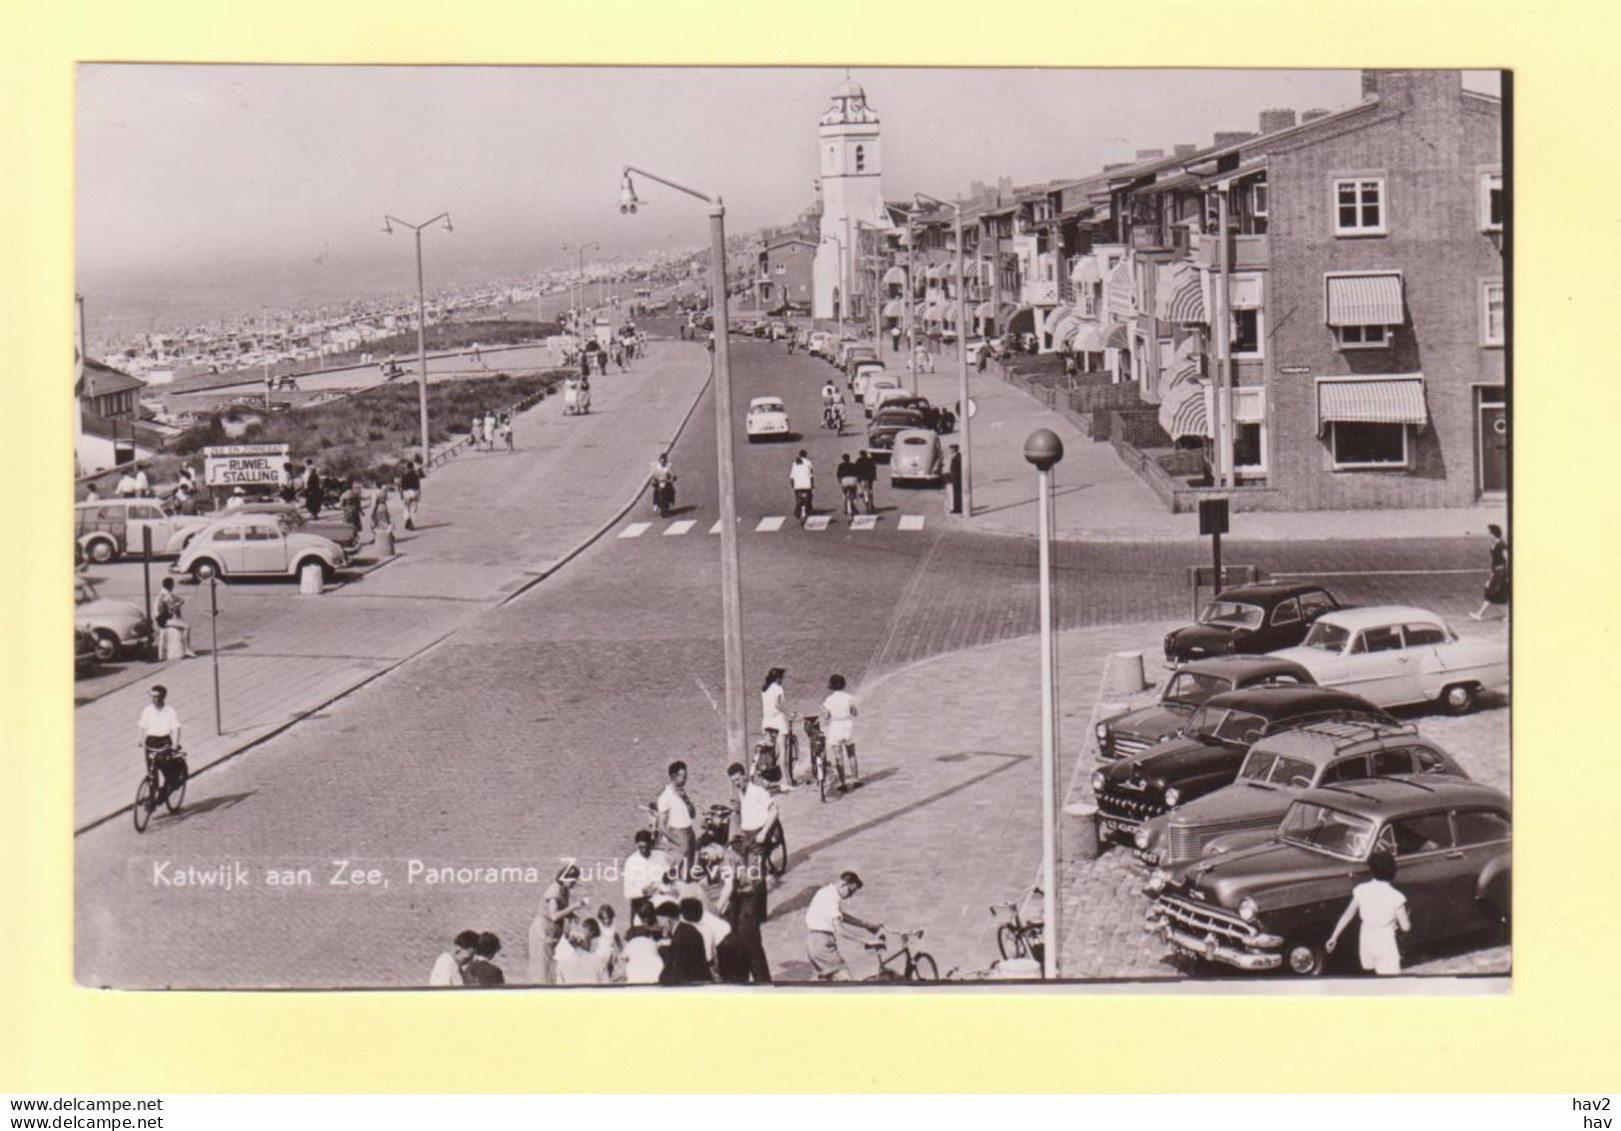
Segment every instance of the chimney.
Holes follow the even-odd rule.
[[[1408,105],[1417,97],[1427,100],[1440,101],[1457,98],[1462,92],[1462,72],[1455,70],[1417,69],[1384,69],[1362,71],[1363,101],[1375,94],[1383,101],[1398,105]]]
[[[1162,158],[1165,156],[1163,148],[1151,148],[1149,149],[1138,149],[1135,156],[1137,161],[1141,161]]]
[[[1301,116],[1301,121],[1303,124],[1309,122],[1328,116],[1331,112],[1329,110],[1320,108],[1313,108],[1303,112]]]
[[[1259,118],[1259,129],[1261,134],[1267,134],[1294,127],[1296,123],[1296,115],[1293,109],[1282,108],[1280,109],[1267,109],[1262,111]]]
[[[1256,136],[1252,131],[1225,131],[1214,133],[1213,144],[1219,148],[1223,148],[1241,143]]]
[[[1189,157],[1194,155],[1197,151],[1198,147],[1194,144],[1176,144],[1173,149],[1174,156],[1179,157]]]

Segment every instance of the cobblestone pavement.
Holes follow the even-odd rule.
[[[157,818],[143,839],[117,821],[78,838],[77,976],[90,985],[417,985],[448,937],[468,925],[495,931],[505,940],[508,975],[523,976],[528,924],[559,857],[578,857],[588,869],[585,895],[624,906],[608,866],[623,859],[641,819],[633,807],[657,794],[670,758],[687,758],[699,802],[724,796],[717,538],[607,538],[533,591],[470,616],[454,634],[253,750],[200,776],[181,816]],[[863,704],[860,745],[866,787],[824,806],[802,789],[782,801],[794,865],[775,894],[766,943],[781,976],[804,977],[802,907],[816,885],[852,865],[870,881],[853,909],[901,928],[922,927],[942,969],[984,967],[995,954],[989,904],[1015,896],[1035,872],[1034,650],[1034,546],[1026,539],[968,535],[931,520],[921,532],[785,531],[742,539],[748,677],[785,665],[791,706],[813,708],[830,671],[849,675]],[[1121,647],[1154,649],[1162,627],[1186,605],[1182,570],[1199,559],[1199,546],[1066,544],[1059,555],[1060,615],[1066,626],[1098,626],[1099,641],[1065,647],[1062,674],[1068,711],[1089,713],[1102,656]],[[1482,574],[1366,575],[1369,570],[1475,569],[1479,553],[1457,540],[1423,540],[1373,547],[1353,543],[1238,545],[1231,560],[1357,574],[1332,583],[1345,600],[1414,599],[1455,617],[1472,605]],[[826,476],[849,440],[817,431],[788,446],[738,444],[740,507],[746,517],[786,513],[788,461],[804,445]],[[762,344],[738,344],[736,400],[776,392],[797,421],[812,420],[825,366]],[[676,449],[680,519],[714,521],[713,439],[707,398]],[[251,881],[232,890],[172,883],[183,867],[232,868],[240,862]],[[425,567],[395,583],[405,597],[444,582]],[[499,536],[459,548],[470,564],[499,552]],[[434,868],[516,868],[463,882]],[[907,513],[918,496],[882,490],[880,503]],[[270,885],[270,876],[294,878],[308,867],[309,885]],[[529,514],[512,514],[509,535],[529,529]],[[619,450],[618,457],[644,467],[649,452]],[[1083,736],[1086,718],[1073,713],[1066,733]]]

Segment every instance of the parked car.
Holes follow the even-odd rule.
[[[93,633],[87,628],[76,624],[74,631],[75,661],[75,676],[82,675],[93,669],[99,661],[97,642]]]
[[[899,389],[886,389],[880,392],[874,414],[893,408],[908,408],[921,413],[926,421],[926,427],[941,435],[952,433],[956,427],[956,415],[950,408],[932,405],[926,397]]]
[[[768,335],[773,340],[783,340],[789,337],[791,332],[789,327],[785,322],[778,320],[772,320],[768,326]]]
[[[154,498],[104,499],[76,503],[75,508],[75,537],[87,558],[98,563],[106,563],[124,554],[140,554],[143,546],[143,529],[150,529],[153,555],[170,556],[178,554],[189,536],[209,523],[209,517],[180,514]]]
[[[1482,691],[1504,691],[1509,683],[1508,648],[1502,641],[1462,640],[1435,613],[1413,607],[1383,606],[1340,611],[1323,616],[1313,624],[1301,645],[1276,654],[1304,665],[1321,686],[1343,688],[1382,706],[1437,702],[1450,713],[1461,714],[1473,709]]]
[[[1300,643],[1317,618],[1342,606],[1325,588],[1312,584],[1265,583],[1227,589],[1206,605],[1195,624],[1176,629],[1164,638],[1164,653],[1168,661],[1175,662],[1222,654],[1262,654]]]
[[[1198,707],[1214,695],[1245,688],[1270,685],[1309,685],[1314,682],[1309,672],[1299,664],[1270,657],[1213,657],[1180,665],[1168,676],[1157,703],[1104,718],[1095,725],[1099,758],[1111,760],[1134,755],[1176,735]]]
[[[297,531],[276,514],[230,514],[221,518],[193,538],[170,571],[190,575],[199,582],[217,576],[223,581],[238,577],[297,577],[305,565],[318,565],[327,580],[350,562],[343,548],[326,537]]]
[[[1358,719],[1394,724],[1393,718],[1358,696],[1312,686],[1268,685],[1213,695],[1196,709],[1178,735],[1139,754],[1117,760],[1095,771],[1091,781],[1099,805],[1101,834],[1133,842],[1137,826],[1179,805],[1232,783],[1252,744],[1267,735],[1317,722]]]
[[[1148,924],[1179,955],[1247,970],[1287,969],[1301,975],[1319,974],[1327,964],[1325,944],[1354,887],[1369,877],[1368,856],[1377,849],[1393,853],[1398,865],[1397,885],[1407,898],[1412,930],[1400,940],[1405,945],[1464,935],[1508,922],[1511,894],[1511,821],[1508,797],[1488,786],[1445,775],[1410,775],[1323,787],[1305,792],[1291,804],[1276,834],[1264,843],[1152,874],[1147,887],[1157,897]],[[1354,968],[1357,949],[1352,936],[1332,957]]]
[[[80,576],[75,579],[75,627],[89,632],[94,639],[96,659],[102,663],[124,658],[147,649],[154,640],[152,623],[142,608],[131,602],[102,598],[89,578]]]
[[[214,518],[220,518],[235,514],[257,513],[279,515],[294,530],[327,538],[338,544],[348,553],[353,554],[358,547],[361,530],[347,523],[339,513],[324,517],[312,518],[306,508],[296,503],[288,503],[277,500],[257,500],[215,513]]]
[[[843,352],[841,366],[849,380],[854,378],[856,366],[866,363],[882,364],[877,347],[869,342],[850,343]]]
[[[825,357],[829,343],[834,342],[834,335],[826,331],[812,331],[808,337],[807,352],[813,355]]]
[[[883,373],[873,373],[869,371],[864,388],[865,395],[861,398],[866,416],[870,419],[875,415],[874,406],[885,390],[900,388],[899,378]]]
[[[891,486],[910,484],[937,485],[944,475],[943,457],[938,435],[932,429],[903,429],[894,436],[890,461]]]
[[[848,383],[853,395],[858,402],[862,401],[866,391],[869,380],[876,376],[883,376],[886,371],[882,362],[875,360],[862,360],[853,367]]]
[[[882,460],[890,457],[896,437],[904,431],[926,429],[926,421],[922,414],[910,409],[891,409],[877,415],[869,425],[864,450],[868,456],[876,460]]]
[[[1138,857],[1147,864],[1168,866],[1199,858],[1215,845],[1215,851],[1229,851],[1243,843],[1241,833],[1261,841],[1274,833],[1293,800],[1307,788],[1415,773],[1439,774],[1468,779],[1468,775],[1442,747],[1420,736],[1413,725],[1391,725],[1352,720],[1315,724],[1265,737],[1252,746],[1233,784],[1193,800],[1138,827],[1134,836]]]
[[[782,398],[768,396],[755,398],[750,402],[746,417],[745,426],[747,438],[751,442],[764,438],[779,439],[787,438],[790,434],[789,421]]]

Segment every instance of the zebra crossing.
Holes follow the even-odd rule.
[[[813,533],[844,529],[854,532],[877,532],[887,527],[904,532],[918,532],[925,528],[926,516],[922,514],[904,514],[896,517],[875,515],[858,515],[851,518],[819,513],[807,519],[802,528],[789,516],[777,515],[763,516],[749,526],[746,519],[739,518],[740,529],[757,534],[772,534],[801,529]],[[636,539],[655,534],[659,537],[679,537],[698,532],[700,528],[695,520],[683,519],[669,522],[635,521],[626,524],[615,537],[622,540]],[[706,528],[709,535],[719,535],[722,524],[717,520]]]

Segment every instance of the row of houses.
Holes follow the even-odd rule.
[[[1079,179],[989,191],[961,202],[968,333],[1020,341],[1037,352],[1071,355],[1064,391],[1079,404],[1103,406],[1093,438],[1110,440],[1171,506],[1189,510],[1203,494],[1220,492],[1242,510],[1461,506],[1504,495],[1508,479],[1508,334],[1511,294],[1505,260],[1508,221],[1501,100],[1465,89],[1458,71],[1364,71],[1362,102],[1337,112],[1266,111],[1257,132],[1218,135],[1210,146],[1179,146]],[[954,280],[957,245],[953,210],[889,203],[887,224],[861,225],[852,266],[850,313],[880,333],[899,325],[927,338],[954,339],[961,331]],[[791,263],[816,249],[791,234],[759,254],[765,278],[791,280]]]

